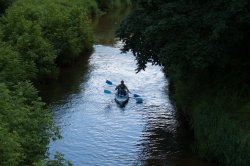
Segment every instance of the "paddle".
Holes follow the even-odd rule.
[[[133,94],[134,97],[141,97],[141,96],[137,94]]]
[[[106,83],[109,85],[117,86],[113,84],[110,80],[106,80]],[[133,94],[134,97],[141,97],[141,96],[137,94]],[[130,91],[129,93],[131,93]]]
[[[109,94],[113,93],[112,92],[108,90],[106,90],[105,88],[104,93]]]
[[[136,100],[136,104],[137,103],[140,104],[138,103],[143,103],[143,99],[139,96],[136,97],[134,94],[134,97],[130,97],[128,98],[132,98]],[[113,93],[109,90],[105,89],[104,92],[104,93],[108,94],[112,94]]]
[[[139,103],[143,103],[143,99],[139,97],[134,97],[135,100],[136,98],[136,103],[141,104]]]
[[[114,85],[115,86],[111,81],[107,80],[106,79],[106,83],[109,85]]]

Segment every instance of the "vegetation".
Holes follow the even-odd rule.
[[[93,41],[88,19],[87,14],[86,4],[77,0],[71,3],[57,0],[51,1],[30,1],[26,0],[24,1],[16,1],[6,12],[1,21],[1,25],[3,33],[3,41],[13,47],[13,49],[19,53],[21,61],[23,61],[30,80],[33,79],[48,77],[55,77],[57,72],[56,68],[61,65],[67,65],[72,63],[80,54],[84,50],[91,50]]]
[[[190,119],[190,123],[194,131],[197,144],[197,149],[203,158],[210,160],[217,161],[221,164],[229,166],[246,165],[250,162],[250,137],[249,133],[250,127],[249,121],[250,115],[250,58],[250,3],[246,0],[237,1],[233,0],[207,1],[157,0],[153,1],[147,0],[134,1],[138,6],[126,20],[125,19],[117,33],[120,38],[125,44],[123,48],[124,52],[131,50],[137,59],[138,65],[137,71],[144,70],[149,63],[164,66],[164,70],[169,77],[173,90],[173,94],[178,108],[184,112]]]

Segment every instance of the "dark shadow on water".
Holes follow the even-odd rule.
[[[54,102],[66,99],[69,95],[78,93],[82,90],[81,83],[86,81],[88,79],[91,68],[89,65],[89,60],[91,53],[85,53],[77,59],[75,63],[71,66],[61,68],[59,74],[58,79],[54,80],[53,79],[49,80],[47,80],[44,82],[39,83],[37,86],[39,90],[39,93],[42,98],[46,103],[50,104]]]
[[[138,147],[142,149],[138,155],[138,161],[140,161],[140,163],[134,165],[168,165],[172,166],[170,162],[179,157],[181,148],[180,150],[179,142],[176,141],[178,136],[178,132],[176,130],[177,122],[173,119],[175,119],[173,114],[171,113],[167,113],[165,114],[163,110],[159,111],[162,113],[158,114],[157,115],[158,110],[162,109],[166,109],[167,108],[155,107],[156,108],[152,107],[146,110],[152,112],[149,114],[155,114],[155,116],[153,116],[149,115],[145,117],[147,122],[146,126],[142,132],[141,140],[138,145]]]
[[[179,112],[175,110],[177,110],[174,106],[169,108],[165,107],[157,106],[153,106],[145,109],[144,111],[150,112],[145,116],[147,124],[142,132],[141,140],[137,145],[140,149],[138,156],[137,163],[134,163],[134,165],[143,166],[213,166],[217,164],[210,163],[201,159],[193,150],[194,138],[192,130],[188,127],[189,125],[184,116]]]

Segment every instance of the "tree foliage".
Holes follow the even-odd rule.
[[[55,0],[53,1],[32,1],[26,0],[24,1],[16,1],[6,12],[1,21],[2,22],[3,40],[14,48],[20,54],[21,58],[25,63],[26,70],[29,74],[31,79],[50,77],[54,77],[57,72],[57,66],[68,64],[71,64],[80,54],[83,50],[91,50],[93,41],[88,18],[86,3],[79,0],[75,0],[71,2]]]
[[[182,68],[189,69],[185,72],[195,71],[199,72],[204,70],[209,71],[210,68],[221,70],[236,68],[240,66],[245,69],[249,68],[249,28],[250,24],[249,17],[249,2],[244,0],[240,1],[228,0],[223,0],[215,2],[209,1],[202,2],[198,1],[167,1],[159,0],[155,1],[143,0],[139,0],[140,7],[131,14],[123,23],[117,35],[126,43],[122,51],[127,51],[131,49],[135,55],[138,61],[138,70],[144,69],[148,61],[158,64],[162,64],[168,68],[168,70],[175,69],[177,65]]]

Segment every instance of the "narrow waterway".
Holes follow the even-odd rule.
[[[50,143],[50,152],[52,156],[57,151],[65,154],[65,158],[72,161],[75,166],[108,166],[149,165],[165,165],[170,166],[178,165],[182,166],[191,165],[202,166],[207,165],[200,161],[190,153],[191,134],[184,126],[169,98],[168,89],[168,81],[161,70],[160,66],[153,66],[149,65],[146,70],[137,74],[135,73],[136,63],[131,53],[121,54],[120,48],[123,44],[115,40],[114,36],[114,32],[123,16],[119,13],[104,16],[94,23],[94,28],[97,41],[92,54],[79,60],[72,68],[62,70],[59,80],[52,82],[47,86],[42,87],[42,96],[51,106],[53,110],[55,123],[61,130],[62,139]],[[114,102],[114,94],[103,94],[104,88],[114,92],[114,87],[104,84],[107,79],[117,84],[122,80],[124,80],[131,92],[141,95],[143,99],[143,104],[136,104],[135,100],[131,98],[125,108],[121,108]]]

